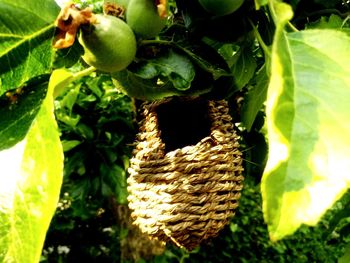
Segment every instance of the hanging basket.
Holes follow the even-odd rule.
[[[192,250],[204,240],[216,236],[221,229],[227,224],[237,208],[243,184],[241,152],[239,150],[238,138],[233,128],[232,119],[228,112],[228,105],[226,101],[208,101],[200,99],[168,99],[141,105],[141,117],[140,126],[129,170],[128,187],[129,195],[128,200],[134,222],[144,232],[151,236],[163,241],[172,241],[177,245]]]

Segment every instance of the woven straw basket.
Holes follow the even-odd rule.
[[[173,99],[141,104],[142,119],[136,141],[137,145],[134,151],[129,170],[128,187],[129,195],[128,200],[134,222],[142,231],[150,236],[166,242],[171,241],[177,245],[192,250],[204,240],[216,236],[221,229],[227,224],[235,212],[243,185],[242,162],[237,136],[233,128],[232,119],[228,112],[228,105],[226,101],[205,101],[206,115],[209,121],[208,134],[194,144],[174,149],[169,151],[165,142],[162,137],[158,109]],[[196,100],[187,102],[196,106]],[[181,110],[181,104],[177,110]],[[169,118],[173,117],[170,113]]]

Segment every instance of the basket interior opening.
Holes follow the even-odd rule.
[[[167,152],[187,146],[194,145],[204,138],[210,135],[211,123],[208,112],[208,102],[202,99],[188,100],[186,101],[176,98],[169,102],[159,105],[156,110],[158,117],[159,130],[161,131],[161,138],[165,145],[165,151]]]

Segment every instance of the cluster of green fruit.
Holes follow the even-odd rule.
[[[113,2],[125,10],[125,20],[114,16],[98,14],[96,16],[96,23],[82,26],[79,41],[84,49],[84,53],[83,58],[85,62],[99,70],[110,73],[120,71],[128,67],[135,57],[137,49],[137,38],[148,39],[156,37],[164,27],[166,23],[166,18],[160,17],[157,10],[156,1],[152,0],[114,0]],[[223,16],[234,12],[241,6],[244,0],[198,0],[201,6],[208,12],[217,16]]]
[[[97,14],[95,23],[87,25],[81,27],[81,32],[79,40],[84,49],[84,53],[83,58],[85,62],[99,70],[106,72],[115,72],[125,69],[135,58],[137,47],[136,37],[145,38],[152,38],[159,34],[165,25],[165,19],[159,16],[157,10],[154,0],[120,0],[115,3],[124,8],[126,13],[126,21],[114,16],[108,15]]]

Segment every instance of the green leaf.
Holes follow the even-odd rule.
[[[17,143],[24,138],[28,131],[32,122],[36,116],[46,95],[49,75],[43,75],[29,81],[21,88],[8,92],[0,98],[0,107],[1,111],[0,120],[0,150],[12,147]]]
[[[78,140],[64,140],[62,141],[63,151],[65,152],[69,151],[81,144],[82,142]]]
[[[269,147],[269,157],[262,181],[263,208],[271,239],[278,240],[292,233],[302,224],[315,225],[328,208],[346,191],[350,183],[350,136],[350,110],[349,106],[350,90],[350,37],[346,32],[333,30],[309,30],[292,33],[286,33],[282,29],[276,34],[273,46],[271,69],[271,78],[268,92],[266,110]]]
[[[151,79],[160,76],[168,78],[172,83],[174,87],[179,90],[186,90],[190,88],[193,80],[195,76],[195,70],[190,59],[184,56],[177,53],[170,49],[166,54],[162,54],[162,56],[147,60],[147,62],[138,67],[137,71],[134,73],[138,76],[145,79]]]
[[[25,139],[11,148],[0,152],[0,164],[2,171],[0,179],[0,262],[14,262],[18,263],[39,262],[47,230],[57,205],[63,174],[63,153],[56,122],[54,118],[53,107],[52,87],[51,87],[45,100]]]
[[[60,49],[56,50],[54,57],[53,67],[57,69],[60,68],[68,68],[74,66],[79,60],[84,53],[83,47],[80,45],[78,41],[75,41],[73,45],[74,46],[68,47],[70,48]]]
[[[260,9],[260,7],[268,4],[268,0],[254,0],[255,4],[256,10]]]
[[[324,16],[322,17],[317,21],[308,25],[307,26],[308,29],[338,29],[342,28],[343,24],[343,20],[340,16],[332,14],[329,18]]]
[[[53,23],[60,10],[53,0],[38,0],[34,1],[20,0],[0,0],[0,76],[1,80],[0,91],[0,95],[11,89],[17,88],[30,79],[36,76],[44,74],[49,72],[52,65],[53,57],[53,50],[51,42],[54,35],[55,27]]]
[[[121,91],[129,96],[143,100],[155,100],[170,96],[179,95],[181,92],[175,89],[168,83],[158,83],[154,80],[150,80],[144,79],[127,70],[122,71],[118,72],[112,74],[114,83],[117,89]]]
[[[119,166],[114,164],[112,165],[101,164],[100,169],[100,173],[105,185],[105,191],[104,195],[108,197],[112,195],[114,195],[118,204],[127,204],[127,195],[128,197],[127,187],[126,174],[125,169]]]
[[[231,77],[232,75],[225,60],[219,55],[215,49],[208,45],[201,44],[203,45],[193,45],[185,46],[175,45],[191,58],[192,62],[205,71],[211,74],[215,80],[221,77]]]
[[[70,84],[74,81],[78,80],[83,77],[88,75],[95,71],[94,67],[90,67],[88,68],[83,70],[75,73],[71,72],[66,69],[57,69],[52,72],[50,79],[50,85],[54,85],[54,94],[53,94],[55,98],[65,93],[69,88],[69,84]]]
[[[350,244],[348,244],[345,249],[345,252],[343,256],[338,259],[338,263],[346,263],[350,262]]]
[[[267,92],[269,81],[266,71],[266,67],[264,65],[258,72],[256,78],[255,84],[248,92],[244,99],[242,107],[241,116],[242,122],[249,132],[250,131],[258,112],[262,109],[263,104],[266,100]]]
[[[257,65],[254,55],[250,47],[245,46],[240,49],[235,55],[235,62],[232,67],[231,70],[235,78],[235,82],[238,89],[242,89],[250,80],[254,75]]]

